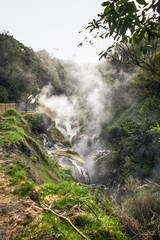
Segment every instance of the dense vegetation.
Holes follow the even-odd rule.
[[[0,35],[0,91],[0,102],[27,102],[29,96],[35,97],[39,93],[43,86],[50,84],[50,94],[60,94],[64,93],[69,94],[72,88],[66,84],[65,79],[65,71],[63,66],[60,60],[51,58],[48,53],[44,50],[35,53],[32,49],[25,46],[14,38],[12,35],[6,32],[2,32]]]
[[[113,88],[112,95],[112,117],[109,123],[103,125],[102,137],[106,142],[106,147],[108,143],[110,148],[117,151],[117,157],[119,164],[120,177],[122,181],[129,175],[133,175],[141,178],[150,177],[156,177],[156,180],[159,181],[158,172],[156,173],[155,169],[159,166],[159,154],[160,156],[159,147],[159,129],[158,131],[160,113],[159,112],[160,107],[159,94],[159,90],[160,78],[157,74],[145,69],[134,67],[130,68],[130,79],[127,83],[125,79],[120,80],[118,87]],[[155,72],[159,73],[159,52],[157,51],[153,58],[156,58],[156,63],[154,67]],[[119,64],[119,68],[121,66],[121,70],[126,71],[125,68]],[[114,70],[114,61],[112,58],[111,63]],[[115,80],[117,76],[113,76]]]
[[[126,0],[119,1],[110,0],[112,1],[104,1],[102,5],[104,9],[102,13],[98,14],[98,18],[90,22],[86,28],[91,32],[96,32],[95,37],[99,37],[106,40],[109,37],[113,37],[113,45],[99,54],[103,58],[107,57],[114,71],[121,71],[129,73],[131,79],[125,84],[125,79],[121,79],[117,76],[113,76],[114,82],[117,77],[120,83],[118,88],[113,89],[112,98],[112,107],[113,115],[110,123],[104,123],[104,129],[101,136],[109,143],[111,148],[117,151],[117,158],[119,166],[119,176],[122,182],[130,175],[143,179],[147,177],[152,177],[159,181],[158,172],[159,160],[159,121],[160,97],[159,93],[160,85],[160,34],[159,30],[160,8],[159,0],[148,1],[146,0],[134,0],[130,1]]]
[[[126,69],[128,65],[121,62],[113,56],[109,61],[112,66],[113,72],[125,72],[130,74],[130,80],[120,79],[120,76],[112,74],[112,79],[110,78],[106,81],[118,81],[119,85],[112,88],[111,100],[112,98],[111,116],[110,121],[103,124],[102,128],[101,137],[104,141],[108,149],[112,149],[114,154],[110,154],[110,156],[101,159],[96,166],[97,170],[94,175],[99,177],[100,181],[104,184],[114,188],[116,181],[125,187],[125,195],[115,200],[115,205],[122,218],[122,222],[127,222],[133,238],[138,239],[159,239],[160,235],[159,217],[160,211],[159,207],[160,201],[159,195],[160,189],[160,177],[159,173],[160,165],[160,109],[160,97],[159,93],[160,75],[159,77],[160,67],[159,63],[160,59],[159,44],[154,55],[150,53],[143,66],[147,63],[149,68],[138,67],[133,64],[129,64],[130,68]],[[134,232],[135,228],[139,233],[135,236]],[[120,53],[125,57],[125,51]],[[103,169],[106,168],[105,175]],[[134,225],[134,230],[130,227]],[[102,169],[103,175],[100,174]],[[152,66],[155,71],[152,71]],[[113,168],[115,172],[112,172]]]

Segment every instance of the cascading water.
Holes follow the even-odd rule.
[[[76,153],[75,153],[69,149],[68,150],[68,146],[64,146],[63,144],[56,143],[52,143],[50,142],[48,137],[47,134],[41,134],[40,138],[41,138],[42,141],[44,146],[47,150],[48,153],[51,157],[52,158],[58,162],[60,166],[64,167],[62,168],[67,168],[71,169],[73,177],[80,180],[82,182],[86,184],[88,184],[90,183],[90,179],[87,170],[85,169],[84,160]],[[70,119],[67,119],[67,127],[64,126],[66,125],[59,125],[62,130],[63,128],[63,130],[64,135],[70,137],[69,133],[73,132],[71,131],[71,127],[69,127],[68,120]],[[67,132],[67,128],[68,130],[69,128],[70,132]],[[65,133],[64,130],[66,131]]]
[[[75,80],[74,90],[70,96],[61,95],[48,97],[47,94],[51,88],[49,87],[44,89],[41,94],[40,99],[44,106],[50,109],[53,113],[53,118],[56,122],[56,125],[64,135],[65,139],[70,140],[72,147],[72,151],[76,152],[80,156],[84,159],[83,167],[86,168],[89,174],[91,182],[93,182],[96,174],[97,169],[96,169],[99,158],[107,156],[110,154],[110,151],[106,151],[105,144],[100,141],[99,136],[102,130],[102,125],[105,121],[105,125],[111,116],[111,84],[109,85],[104,77],[106,72],[103,77],[103,67],[100,72],[98,68],[95,64],[78,65],[71,63],[63,64],[66,71],[66,79],[70,83],[70,79]],[[66,151],[66,148],[54,145],[52,149],[62,151]],[[74,174],[80,172],[76,166],[77,162],[73,165],[73,159],[70,161],[71,169],[73,166],[77,169]],[[110,70],[108,67],[108,73]],[[66,157],[66,163],[68,160]]]
[[[81,126],[80,125],[78,121],[79,120],[74,117],[70,118],[65,116],[61,124],[60,122],[57,126],[64,135],[64,136],[71,141],[72,145],[72,150],[75,152],[84,159],[83,169],[82,170],[82,166],[76,167],[82,175],[86,175],[87,182],[91,182],[90,183],[94,182],[95,172],[95,164],[98,159],[103,156],[103,157],[107,156],[110,152],[109,150],[105,150],[104,146],[101,141],[101,144],[97,134],[81,134],[80,131]],[[78,171],[77,173],[72,169],[74,164],[75,165],[78,163],[73,163],[72,161],[68,162],[63,162],[59,160],[59,164],[63,166],[63,167],[67,167],[71,168],[74,176],[79,176]],[[87,176],[86,173],[86,169],[88,173],[87,172]],[[88,175],[89,173],[89,177],[88,179]],[[82,173],[83,170],[83,174]]]

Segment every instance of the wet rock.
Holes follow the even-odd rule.
[[[49,141],[48,135],[47,137],[47,134],[40,134],[40,139],[42,142],[44,147],[50,148],[54,145]]]
[[[51,143],[59,143],[64,144],[66,143],[65,139],[63,135],[58,128],[54,127],[52,127],[47,130],[47,134],[48,138]]]
[[[65,130],[66,131],[67,131],[66,126],[64,124],[60,123],[58,123],[57,126],[59,128],[61,128]]]
[[[71,140],[71,144],[73,145],[78,143],[81,139],[81,137],[77,135],[74,135]]]
[[[92,182],[98,184],[103,184],[109,186],[107,187],[111,187],[115,181],[117,177],[118,161],[116,153],[108,150],[109,151],[101,151],[97,152],[94,157],[95,157],[94,168],[95,169],[93,179],[92,177]]]
[[[84,165],[84,160],[77,155],[78,154],[74,155],[72,151],[71,153],[67,151],[54,151],[54,149],[50,155],[52,157],[58,162],[58,164],[64,168],[68,168],[71,169],[71,170],[73,177],[77,179],[86,184],[89,184],[90,182],[90,180],[89,175]]]
[[[88,147],[92,146],[92,139],[90,139],[92,138],[88,139],[87,145]]]
[[[94,159],[97,160],[98,160],[102,157],[107,157],[111,152],[111,150],[97,150],[94,155]]]

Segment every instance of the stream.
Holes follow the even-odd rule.
[[[64,168],[68,168],[71,170],[73,177],[81,181],[82,183],[87,184],[94,183],[95,173],[95,164],[98,159],[109,154],[110,152],[108,149],[107,151],[100,145],[98,136],[96,134],[92,135],[88,135],[80,134],[80,126],[78,121],[68,118],[70,117],[66,117],[60,120],[56,119],[56,127],[60,130],[64,137],[72,143],[72,149],[59,143],[51,143],[48,138],[47,134],[41,134],[41,138],[43,142],[43,144],[51,158],[52,158],[58,162],[58,164]]]

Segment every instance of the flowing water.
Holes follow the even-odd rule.
[[[86,184],[92,183],[94,182],[95,166],[94,166],[98,158],[109,154],[110,150],[106,151],[100,142],[98,135],[94,134],[80,134],[80,125],[78,120],[74,118],[70,118],[69,116],[65,116],[60,119],[56,118],[56,127],[61,131],[65,138],[65,139],[69,140],[72,144],[72,148],[68,151],[68,147],[61,144],[57,143],[52,144],[49,140],[46,134],[41,134],[41,139],[43,139],[43,143],[47,150],[49,155],[61,165],[62,167],[71,169],[73,176],[78,179],[82,182]]]

